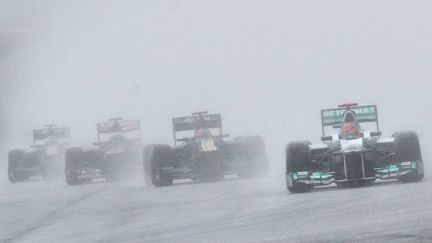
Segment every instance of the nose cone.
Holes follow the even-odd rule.
[[[358,139],[345,140],[341,140],[341,147],[342,151],[346,152],[355,151],[359,151],[363,150],[363,139],[361,138],[356,138]]]

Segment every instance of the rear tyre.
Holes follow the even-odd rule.
[[[244,155],[245,159],[252,161],[251,165],[243,169],[237,173],[238,177],[243,178],[250,178],[263,176],[267,174],[268,170],[268,161],[266,155],[265,146],[263,138],[259,136],[244,136],[242,137],[238,137],[234,139],[234,142],[244,145],[246,149]]]
[[[312,170],[312,165],[310,149],[308,145],[310,145],[310,142],[306,141],[297,142],[289,143],[286,148],[286,175],[289,176],[293,173],[304,171],[308,171],[308,172]],[[306,192],[310,191],[313,186],[312,184],[296,183],[291,180],[292,179],[287,180],[287,188],[289,192],[294,193]]]
[[[84,153],[82,149],[80,148],[70,148],[66,151],[65,160],[65,178],[68,185],[78,185],[89,182],[89,180],[80,178],[79,175],[78,171],[80,170],[82,166],[81,165],[84,158]]]
[[[149,145],[144,147],[143,152],[143,161],[144,173],[145,181],[148,186],[152,185],[156,187],[165,186],[169,186],[173,184],[173,178],[168,174],[164,174],[162,170],[168,167],[173,167],[173,161],[174,157],[173,152],[170,146],[166,145]]]
[[[24,150],[11,150],[8,154],[8,178],[11,183],[13,183],[23,181],[27,179],[27,176],[18,170],[19,167],[25,164],[26,156],[26,151]]]
[[[399,132],[394,134],[395,152],[395,158],[397,163],[406,162],[417,162],[417,169],[415,173],[400,177],[399,179],[404,182],[415,182],[423,180],[424,174],[423,163],[419,141],[418,137],[416,133],[411,131],[407,131],[405,132]]]

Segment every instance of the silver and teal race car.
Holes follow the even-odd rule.
[[[339,108],[322,110],[321,114],[323,135],[320,139],[324,142],[320,144],[312,144],[308,141],[299,141],[289,143],[286,148],[286,179],[287,189],[291,192],[306,192],[315,186],[328,185],[333,183],[345,187],[368,185],[374,183],[376,179],[398,179],[405,182],[420,181],[424,176],[423,163],[419,141],[417,134],[411,131],[398,132],[387,138],[382,137],[379,130],[377,109],[376,105],[359,106],[355,103],[339,104]],[[360,124],[374,126],[373,132],[361,129]],[[335,134],[326,137],[326,132],[330,127],[339,131]]]

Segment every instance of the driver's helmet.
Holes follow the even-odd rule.
[[[199,129],[195,129],[195,132],[194,137],[197,138],[203,138],[210,137],[211,135],[210,131],[208,130],[210,129],[204,128],[197,128]]]
[[[361,136],[360,129],[360,127],[353,113],[351,112],[347,112],[344,117],[344,120],[341,126],[340,131],[342,138],[357,138]]]

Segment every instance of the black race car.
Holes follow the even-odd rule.
[[[149,185],[160,186],[167,186],[172,184],[175,179],[190,179],[203,182],[210,181],[214,181],[222,178],[226,175],[235,174],[240,178],[244,178],[262,175],[267,171],[267,161],[263,139],[258,136],[237,137],[232,141],[225,141],[224,138],[229,136],[229,134],[223,134],[222,129],[221,114],[209,114],[206,112],[196,112],[190,116],[173,118],[173,125],[174,147],[167,145],[149,145],[144,147],[143,156],[143,164],[146,183]],[[182,138],[177,138],[177,133],[185,134],[194,130],[193,136],[186,136]],[[176,142],[182,142],[177,146]]]
[[[13,183],[26,180],[30,177],[36,176],[46,178],[50,178],[61,175],[62,168],[62,163],[66,146],[64,139],[68,138],[70,135],[70,129],[67,127],[57,127],[54,125],[47,125],[43,128],[33,130],[33,139],[34,143],[29,151],[21,149],[17,149],[9,151],[8,156],[8,175],[9,181]]]
[[[287,189],[291,192],[303,192],[308,191],[314,186],[334,184],[345,187],[368,185],[374,183],[376,179],[398,179],[405,182],[420,181],[424,176],[423,161],[418,137],[415,132],[407,131],[394,133],[392,137],[386,138],[381,136],[379,129],[377,108],[375,105],[359,106],[355,103],[341,104],[339,108],[322,110],[321,115],[322,119],[323,143],[314,145],[307,141],[301,141],[289,143],[286,148],[286,177]],[[328,136],[324,135],[327,127],[339,129],[338,133]],[[369,131],[361,129],[360,123],[374,125],[375,130]]]
[[[90,182],[94,179],[99,178],[104,178],[108,180],[117,180],[124,179],[131,176],[136,172],[140,154],[140,147],[138,143],[141,139],[140,120],[125,120],[121,118],[114,118],[105,122],[97,123],[97,130],[98,142],[94,143],[92,147],[76,147],[70,148],[66,151],[65,164],[65,172],[66,182],[70,185],[76,185]],[[105,141],[101,141],[101,136],[105,134],[111,136]]]

